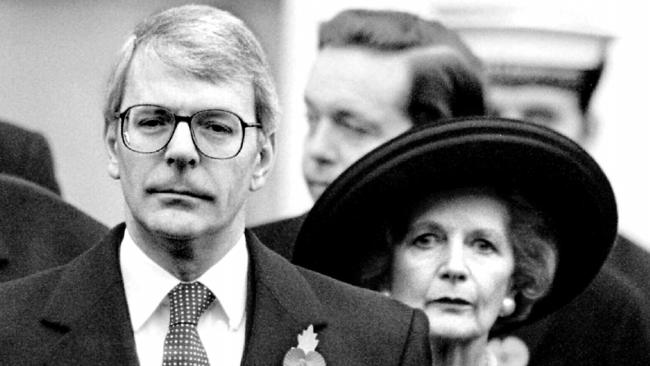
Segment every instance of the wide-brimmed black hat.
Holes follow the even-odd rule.
[[[547,128],[526,122],[497,118],[480,117],[457,119],[415,128],[379,147],[357,162],[332,183],[315,204],[305,220],[297,239],[294,255],[294,263],[355,285],[361,285],[361,264],[386,242],[387,218],[392,218],[429,193],[471,185],[506,186],[514,188],[547,217],[557,235],[558,265],[551,291],[534,305],[526,323],[535,320],[565,304],[586,288],[602,266],[613,244],[617,231],[617,211],[615,197],[607,177],[592,157],[573,141]]]

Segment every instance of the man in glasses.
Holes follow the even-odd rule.
[[[140,23],[126,43],[111,78],[105,112],[104,140],[109,155],[108,174],[120,181],[126,203],[126,222],[114,228],[100,244],[66,266],[0,288],[0,364],[179,365],[418,365],[430,363],[425,316],[380,296],[348,287],[320,275],[295,267],[268,249],[243,227],[248,195],[263,186],[274,159],[276,96],[261,46],[240,20],[227,13],[208,6],[183,6],[158,13]]]

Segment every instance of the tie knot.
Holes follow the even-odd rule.
[[[176,324],[187,323],[197,325],[199,318],[203,313],[216,298],[209,289],[199,282],[193,282],[191,283],[180,283],[168,294],[170,301],[170,326]]]

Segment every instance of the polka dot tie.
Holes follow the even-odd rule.
[[[168,332],[166,336],[164,345],[163,366],[209,366],[207,355],[198,334],[197,327],[198,321],[201,315],[216,298],[209,289],[199,282],[180,283],[167,295],[170,299],[170,323]]]

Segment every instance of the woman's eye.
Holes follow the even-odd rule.
[[[430,242],[430,235],[422,235],[417,237],[411,242],[415,245],[418,246],[425,246],[429,244]]]
[[[439,235],[438,235],[431,233],[426,233],[428,234],[424,234],[416,236],[412,241],[412,245],[422,248],[427,248],[432,246],[443,241],[443,238]]]
[[[473,246],[478,250],[481,252],[488,253],[497,252],[496,247],[491,241],[484,239],[475,239],[473,242]]]

